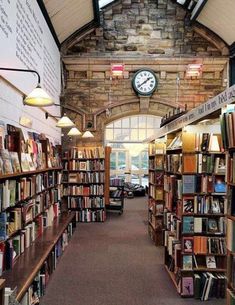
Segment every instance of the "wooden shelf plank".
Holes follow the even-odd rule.
[[[45,261],[55,245],[66,228],[75,216],[75,212],[70,212],[68,213],[64,213],[58,218],[54,220],[53,226],[46,228],[41,236],[35,240],[29,248],[27,248],[23,254],[19,256],[12,270],[5,271],[2,276],[6,281],[5,286],[14,289],[17,287],[16,299],[20,301],[24,295]]]
[[[34,175],[50,171],[58,170],[62,170],[62,167],[55,167],[53,168],[49,168],[43,169],[32,171],[17,173],[2,175],[0,175],[0,180],[6,180],[6,179],[22,177],[30,175]]]

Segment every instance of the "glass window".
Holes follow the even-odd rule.
[[[126,168],[126,153],[124,152],[118,152],[118,169],[125,170]]]
[[[113,129],[106,129],[106,140],[113,140],[114,134],[114,133]]]
[[[131,118],[131,128],[137,128],[138,126],[138,117],[136,116],[132,117]]]
[[[126,118],[122,119],[122,128],[129,128],[130,126],[130,118]]]
[[[122,133],[122,129],[119,128],[115,128],[114,131],[114,140],[123,140]]]

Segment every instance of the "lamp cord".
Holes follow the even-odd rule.
[[[0,70],[10,71],[25,72],[35,73],[37,75],[38,79],[38,86],[40,83],[40,76],[38,72],[36,70],[26,69],[10,68],[0,67]]]

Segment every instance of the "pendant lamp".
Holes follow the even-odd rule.
[[[57,121],[56,127],[64,128],[68,127],[72,127],[75,126],[75,125],[66,114],[65,112],[63,116],[58,122]]]
[[[67,135],[70,136],[77,136],[81,135],[81,133],[77,127],[72,127],[68,133]]]

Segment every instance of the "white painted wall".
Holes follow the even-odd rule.
[[[4,79],[0,78],[0,119],[6,124],[10,124],[19,127],[23,130],[28,131],[39,133],[44,133],[49,139],[52,143],[56,144],[60,144],[61,140],[61,129],[55,127],[56,123],[54,119],[51,118],[45,119],[45,114],[40,108],[36,107],[24,106],[22,100],[23,100],[22,96],[19,91],[10,86]],[[33,123],[32,125],[32,129],[28,129],[19,125],[19,120],[22,115],[31,118]],[[46,107],[43,109],[50,111],[50,107]]]

